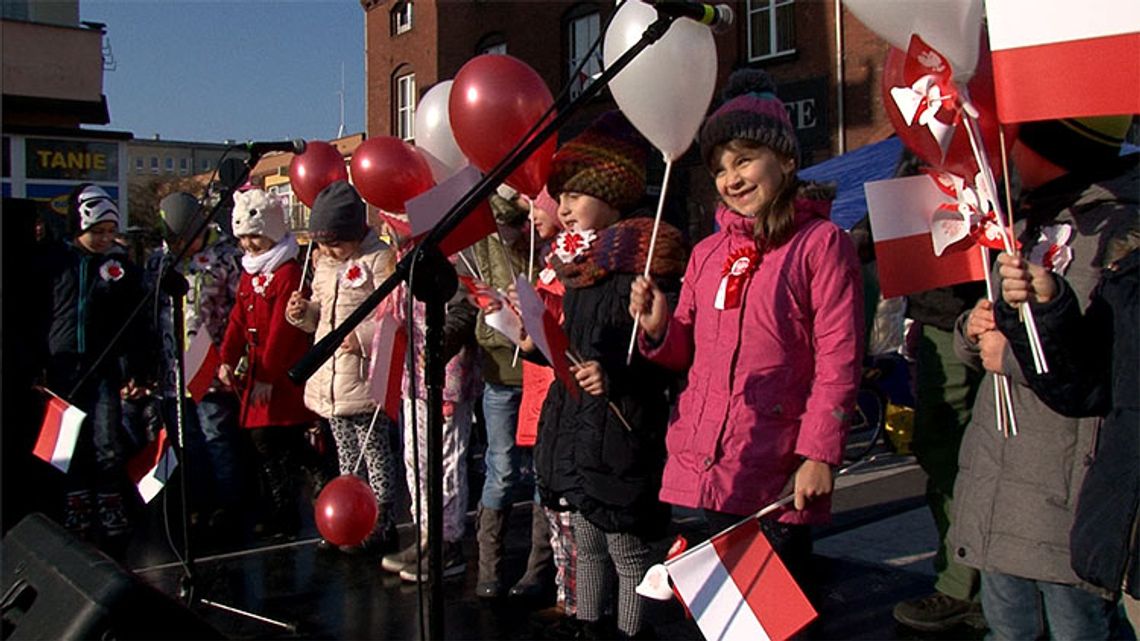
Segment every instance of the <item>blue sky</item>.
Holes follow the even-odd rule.
[[[340,119],[341,64],[344,65],[345,133],[364,131],[364,95],[363,10],[357,0],[231,0],[224,2],[193,0],[80,0],[81,20],[105,23],[117,69],[104,72],[104,88],[112,121],[105,129],[131,132],[140,139],[159,134],[163,139],[214,142],[225,140],[330,139],[336,136]]]

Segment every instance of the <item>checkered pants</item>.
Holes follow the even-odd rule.
[[[626,533],[606,533],[591,523],[579,513],[572,513],[572,525],[578,550],[576,579],[577,595],[577,618],[584,621],[597,621],[602,615],[606,601],[612,598],[607,587],[607,574],[611,561],[618,577],[617,628],[623,634],[631,636],[639,632],[643,623],[643,598],[634,591],[651,565],[651,551],[649,545],[639,537]]]

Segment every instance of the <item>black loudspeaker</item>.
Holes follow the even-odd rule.
[[[37,512],[21,520],[3,539],[0,608],[2,615],[1,639],[220,639],[224,637],[180,603],[148,585],[99,550],[76,539],[59,525]]]

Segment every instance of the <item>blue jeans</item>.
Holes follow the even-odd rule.
[[[482,505],[491,509],[502,510],[511,502],[512,492],[519,482],[524,461],[523,452],[515,442],[522,391],[521,387],[496,384],[488,382],[484,385],[483,400],[483,411],[487,435],[487,446],[484,458],[485,468],[485,478],[481,501]]]
[[[180,461],[188,470],[190,491],[196,508],[209,509],[220,507],[235,507],[242,498],[241,468],[238,462],[240,443],[240,429],[238,424],[239,402],[236,396],[228,393],[216,392],[205,395],[199,404],[188,398],[183,401],[183,418],[185,433],[185,461]],[[168,427],[168,438],[178,442],[176,404],[174,399],[164,399],[164,412]]]
[[[1039,581],[993,572],[982,572],[981,598],[984,615],[990,629],[986,639],[1015,641],[1044,638],[1048,629],[1048,638],[1065,640],[1102,639],[1116,638],[1115,620],[1116,604],[1075,586]]]

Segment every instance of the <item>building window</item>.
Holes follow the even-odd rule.
[[[174,161],[173,157],[167,156],[165,159],[165,169],[167,173],[173,173],[174,169]]]
[[[158,174],[160,170],[159,169],[159,158],[153,155],[150,159],[151,174]]]
[[[293,231],[308,229],[310,210],[294,196],[290,183],[284,183],[269,187],[267,191],[280,199],[285,209],[287,223]]]
[[[794,0],[747,0],[749,61],[756,61],[788,54],[795,52]]]
[[[391,35],[395,36],[407,32],[412,28],[413,18],[413,2],[407,1],[405,2],[399,2],[394,5],[390,13],[391,23]]]
[[[210,170],[210,160],[205,158],[201,160],[200,167],[200,172],[205,172]]]
[[[135,156],[135,173],[140,174],[144,172],[145,168],[144,158],[140,156]]]
[[[190,162],[188,158],[183,157],[179,159],[179,173],[184,176],[189,174],[189,162]]]
[[[576,99],[602,70],[602,51],[600,46],[593,49],[589,60],[578,70],[579,65],[599,36],[600,28],[600,15],[596,10],[590,13],[570,18],[567,24],[568,58],[568,71],[571,97]]]
[[[408,141],[414,139],[414,117],[416,97],[415,74],[411,73],[396,77],[396,101],[395,136]]]

